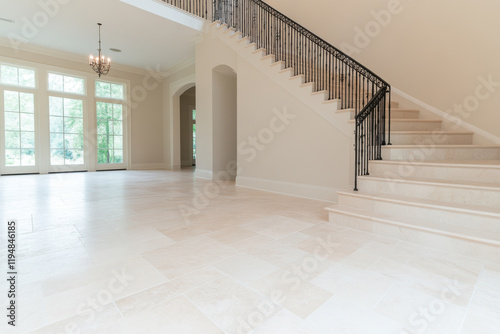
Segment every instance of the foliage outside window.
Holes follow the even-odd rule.
[[[5,151],[5,166],[35,166],[36,162],[35,149],[35,133],[34,94],[6,90],[4,93],[4,117]]]
[[[49,73],[48,78],[48,88],[50,91],[54,91],[68,93],[78,94],[82,95],[85,94],[85,89],[84,87],[85,83],[85,79],[75,77],[62,75],[51,73]]]
[[[35,83],[35,72],[34,70],[17,67],[6,65],[0,65],[0,83],[8,85],[12,85],[29,88],[35,88],[36,84]]]
[[[97,114],[97,124],[98,164],[123,163],[123,106],[120,104],[101,102],[97,102],[96,106]]]
[[[49,96],[50,132],[50,139],[51,165],[79,165],[84,164],[84,147],[83,124],[83,100]]]

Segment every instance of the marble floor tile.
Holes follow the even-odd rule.
[[[19,327],[13,329],[0,322],[0,333],[70,333],[135,334],[139,333],[212,334],[332,334],[383,333],[496,334],[500,324],[500,263],[487,262],[331,224],[324,209],[326,203],[236,187],[234,182],[226,183],[202,210],[186,219],[181,208],[192,205],[195,197],[210,181],[193,178],[193,170],[176,171],[125,171],[0,177],[0,219],[18,218]],[[0,232],[0,264],[6,262],[6,232],[4,227]],[[6,296],[7,281],[0,281],[0,296]]]
[[[235,333],[248,332],[279,311],[281,307],[275,304],[269,299],[257,293],[238,283],[231,278],[225,277],[207,284],[186,294],[187,297],[221,328],[227,333]]]

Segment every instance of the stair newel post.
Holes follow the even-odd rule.
[[[388,92],[389,96],[388,111],[389,116],[388,127],[388,141],[387,145],[392,145],[391,140],[391,100],[391,88],[389,85]]]
[[[355,156],[355,164],[354,187],[354,191],[358,191],[357,184],[358,175],[359,171],[359,165],[358,167],[359,162],[358,155],[358,142],[359,134],[358,129],[357,118],[355,118],[355,129],[354,134],[355,134],[354,138],[355,144],[354,142]]]

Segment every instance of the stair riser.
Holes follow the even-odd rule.
[[[500,257],[500,247],[489,244],[468,240],[453,237],[415,229],[408,227],[395,225],[363,218],[350,216],[339,213],[329,212],[329,220],[336,225],[356,229],[389,237],[403,240],[423,245],[423,246],[430,247],[452,252],[459,254],[476,258],[487,261],[492,261],[497,262]]]
[[[472,188],[452,187],[441,185],[418,183],[411,183],[393,182],[389,179],[385,180],[377,180],[363,177],[358,180],[360,188],[369,193],[379,193],[395,195],[448,202],[458,204],[482,205],[496,208],[500,207],[500,190],[482,189]]]
[[[391,130],[394,131],[436,131],[441,130],[441,121],[431,122],[425,121],[427,122],[404,121],[397,121],[397,122],[393,120],[391,123]]]
[[[414,119],[418,118],[419,111],[413,110],[410,110],[406,111],[396,111],[398,112],[392,111],[391,114],[391,118],[392,120],[399,119]],[[353,111],[350,112],[351,119],[354,119],[355,115],[355,112]]]
[[[430,146],[428,147],[404,148],[396,148],[388,146],[382,148],[382,156],[383,160],[412,161],[420,162],[421,161],[444,160],[493,160],[500,159],[500,148],[457,148],[435,147]]]
[[[370,175],[380,177],[409,178],[423,178],[436,180],[440,180],[474,182],[489,182],[500,183],[500,169],[496,168],[478,168],[456,167],[447,167],[425,166],[406,164],[380,164],[375,162],[370,164]]]
[[[419,117],[419,111],[417,110],[392,110],[391,114],[391,118],[392,120],[397,119],[418,119]]]
[[[410,205],[379,200],[368,198],[339,194],[338,201],[339,205],[351,207],[369,212],[369,213],[389,215],[398,218],[406,219],[418,217],[419,220],[427,221],[431,221],[437,230],[441,226],[449,230],[455,230],[458,234],[467,230],[469,235],[481,236],[485,230],[494,234],[498,234],[500,230],[499,226],[500,217],[494,217],[469,213],[444,210],[437,208]],[[500,236],[494,240],[500,241]],[[473,233],[476,229],[478,233]]]
[[[472,144],[473,142],[472,134],[453,134],[439,135],[438,139],[437,135],[429,134],[422,135],[416,134],[391,134],[391,141],[393,145],[422,145],[427,143],[436,142],[441,145],[456,144],[454,145],[468,144]]]

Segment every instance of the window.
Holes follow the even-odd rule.
[[[97,132],[97,165],[114,164],[124,164],[124,121],[124,93],[125,85],[118,83],[100,81],[96,81],[95,86],[95,94],[97,99],[96,106]]]
[[[100,164],[123,163],[123,108],[122,104],[118,104],[102,102],[97,102],[97,131],[98,153],[97,163]]]
[[[85,91],[84,87],[85,81],[84,79],[75,77],[62,75],[51,73],[49,73],[48,78],[48,89],[52,91],[77,94],[84,95]]]
[[[27,69],[23,68],[6,65],[0,65],[0,83],[8,85],[12,85],[24,87],[29,88],[35,88],[35,71],[31,69]]]
[[[5,166],[36,166],[35,153],[35,133],[34,94],[15,91],[4,90],[4,125],[5,147]]]
[[[122,100],[124,99],[124,85],[120,84],[116,84],[99,81],[96,81],[96,88],[95,86],[96,97],[107,98]]]
[[[84,164],[84,141],[83,104],[83,100],[58,97],[50,96],[49,101],[50,133],[50,157],[51,165],[80,165]]]

